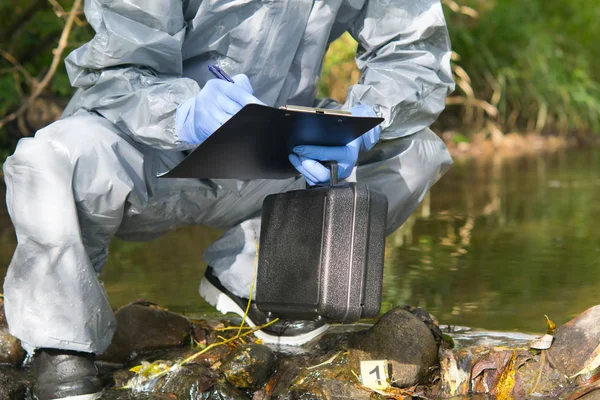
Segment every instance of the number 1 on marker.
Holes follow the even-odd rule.
[[[389,388],[388,365],[389,364],[387,360],[370,360],[368,361],[360,361],[361,377],[362,385],[370,388],[382,390]]]

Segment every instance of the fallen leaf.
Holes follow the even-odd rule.
[[[553,336],[549,334],[546,334],[534,340],[530,345],[530,348],[537,350],[546,350],[550,348],[553,342]]]
[[[555,323],[551,320],[549,318],[546,314],[545,316],[547,320],[547,332],[545,332],[549,335],[553,335],[556,331],[557,328]]]
[[[515,381],[516,369],[515,370],[516,351],[513,349],[513,353],[510,359],[499,378],[498,382],[496,386],[496,399],[498,400],[513,399],[513,390],[515,385]]]
[[[444,358],[442,358],[440,362],[443,385],[449,389],[449,395],[454,396],[458,394],[466,394],[459,390],[464,383],[468,381],[469,377],[469,373],[459,368],[457,362],[452,353],[448,351]]]

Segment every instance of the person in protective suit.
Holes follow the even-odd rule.
[[[445,106],[445,97],[453,90],[448,36],[440,0],[231,0],[110,0],[86,0],[84,14],[96,33],[93,39],[71,53],[65,61],[70,80],[77,91],[60,120],[19,142],[15,152],[4,164],[8,209],[17,234],[18,244],[4,283],[6,315],[10,330],[34,356],[37,378],[33,394],[40,400],[63,398],[96,399],[102,390],[92,358],[109,346],[116,322],[98,277],[106,260],[109,242],[113,236],[131,240],[149,240],[183,225],[200,224],[226,229],[226,234],[204,253],[209,267],[199,290],[206,300],[223,311],[233,311],[248,298],[260,221],[257,217],[265,196],[328,180],[328,170],[317,161],[335,159],[340,165],[340,180],[350,176],[388,195],[388,234],[398,228],[421,201],[430,187],[452,163],[444,143],[428,129]],[[300,173],[296,178],[274,180],[227,181],[186,179],[157,179],[156,174],[172,168],[245,104],[255,102],[277,107],[288,104],[343,109],[358,115],[381,116],[385,122],[345,147],[298,146],[288,158]],[[359,43],[356,60],[361,72],[360,81],[351,87],[344,104],[316,97],[317,82],[328,45],[347,30]],[[320,321],[286,321],[261,333],[263,340],[300,345],[326,329]],[[207,66],[214,63],[233,76],[234,83],[212,79]],[[262,325],[264,316],[253,309],[249,322]]]

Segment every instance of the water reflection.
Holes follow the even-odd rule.
[[[399,231],[389,237],[386,258],[383,311],[392,306],[408,303],[428,308],[443,323],[499,330],[544,331],[546,313],[558,323],[562,323],[592,305],[600,304],[600,228],[600,203],[596,201],[600,194],[600,160],[595,151],[563,153],[535,158],[458,162],[432,190],[430,195]],[[197,286],[204,268],[200,253],[221,233],[197,227],[190,227],[165,236],[149,244],[113,241],[108,263],[102,275],[111,303],[116,307],[140,297],[160,303],[180,312],[213,312],[197,295]],[[14,235],[5,210],[0,207],[0,274],[4,275],[15,245]]]
[[[409,303],[425,307],[445,323],[504,330],[543,331],[545,326],[544,313],[560,324],[592,305],[600,304],[600,281],[599,244],[600,203],[596,202],[600,193],[599,157],[595,152],[578,152],[544,157],[485,162],[469,161],[458,165],[432,189],[430,205],[425,204],[402,228],[389,238],[384,303],[398,304]]]

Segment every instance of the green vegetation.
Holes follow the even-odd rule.
[[[74,0],[61,0],[60,4],[55,0],[5,0],[0,3],[0,121],[18,109],[30,95],[48,72],[50,66],[68,15]],[[61,111],[74,91],[70,86],[62,60],[58,69],[46,88],[22,117],[9,122],[5,126],[0,122],[0,162],[12,151],[16,142],[21,136],[30,134],[60,116]],[[70,32],[68,44],[62,54],[62,58],[75,48],[86,42],[93,32],[85,21],[82,13],[79,13]]]
[[[460,141],[467,140],[477,133],[522,132],[574,134],[588,134],[600,131],[600,68],[597,63],[600,53],[596,40],[600,35],[600,6],[596,1],[580,0],[501,0],[460,0],[460,5],[451,0],[443,0],[456,58],[453,66],[458,87],[436,127],[460,132]],[[8,0],[7,0],[0,4],[0,121],[20,107],[47,73],[68,14],[75,0]],[[17,139],[23,135],[28,135],[56,118],[72,93],[62,63],[51,82],[23,116],[6,123],[0,122],[0,160],[12,152]],[[332,44],[326,59],[319,88],[320,94],[343,99],[350,84],[358,80],[359,75],[353,60],[356,44],[348,34]],[[92,33],[80,12],[70,33],[69,42],[61,57],[87,40]]]
[[[466,134],[502,132],[569,133],[587,134],[600,131],[600,68],[597,61],[600,57],[600,48],[596,41],[600,34],[600,4],[584,0],[523,1],[513,0],[462,0],[460,6],[452,0],[443,0],[451,38],[455,54],[453,67],[457,88],[438,124],[440,128],[458,130]],[[319,94],[343,100],[347,87],[358,79],[358,73],[353,65],[353,54],[356,44],[348,34],[332,45],[324,66]]]
[[[600,68],[597,61],[600,57],[600,46],[596,43],[600,33],[600,3],[583,0],[524,0],[463,0],[465,5],[473,7],[479,14],[476,19],[460,13],[447,12],[453,48],[460,58],[457,62],[469,76],[476,97],[485,100],[498,109],[498,116],[492,119],[505,131],[510,130],[560,133],[600,131]],[[466,96],[468,90],[459,90],[460,95]],[[463,77],[457,76],[458,82],[464,81]]]

